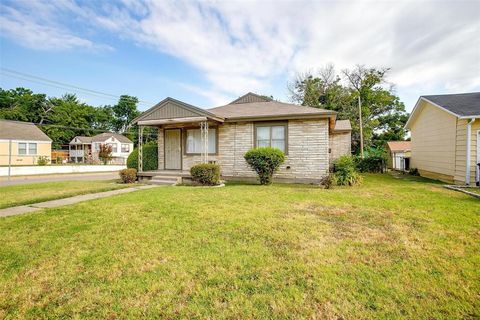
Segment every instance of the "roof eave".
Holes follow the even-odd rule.
[[[284,120],[307,119],[330,118],[333,116],[336,116],[336,113],[324,113],[320,114],[291,114],[275,115],[253,116],[229,117],[225,117],[225,122],[251,121],[255,121],[276,120]]]

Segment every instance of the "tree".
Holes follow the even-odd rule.
[[[407,118],[404,105],[396,95],[392,85],[387,86],[386,80],[388,69],[367,68],[360,66],[348,71],[343,72],[343,78],[336,74],[332,65],[328,65],[314,74],[307,74],[299,75],[289,86],[290,96],[293,101],[300,104],[337,111],[339,119],[350,119],[352,126],[352,151],[360,153],[364,148],[382,147],[384,139],[391,137],[402,141],[405,133],[403,127]],[[345,73],[349,75],[356,85],[352,85]],[[360,88],[359,92],[354,86]],[[359,99],[361,103],[359,109]],[[360,120],[360,110],[362,119]],[[363,148],[360,143],[364,144]]]
[[[121,133],[125,132],[133,119],[137,117],[140,113],[137,108],[138,98],[131,96],[126,95],[122,95],[119,100],[117,104],[112,107],[112,109],[115,119],[113,124],[113,128],[116,132]]]
[[[107,144],[101,144],[99,150],[99,158],[105,166],[113,157],[112,156],[112,146]]]

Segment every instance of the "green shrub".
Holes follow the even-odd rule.
[[[220,166],[216,164],[198,164],[191,167],[190,172],[194,181],[198,182],[203,185],[218,185],[220,182]]]
[[[409,170],[409,174],[413,176],[420,176],[419,172],[417,168],[410,168]]]
[[[384,157],[379,155],[369,155],[362,159],[363,158],[357,157],[355,159],[356,167],[359,172],[380,173],[381,173],[385,172],[386,166],[386,161]]]
[[[127,168],[129,169],[124,169],[119,172],[120,180],[121,178],[122,183],[126,183],[126,184],[135,182],[137,177],[137,170],[133,168]]]
[[[44,166],[48,164],[49,162],[49,158],[45,156],[40,156],[37,161],[37,165],[42,166]]]
[[[334,172],[335,184],[340,185],[347,185],[352,186],[361,183],[362,179],[356,168],[355,162],[352,156],[344,155],[334,161]]]
[[[143,171],[149,171],[158,169],[158,148],[157,144],[153,142],[150,142],[143,145]],[[128,157],[127,162],[127,168],[134,168],[138,170],[138,148],[135,148]]]
[[[285,159],[285,155],[280,149],[268,147],[260,147],[249,150],[244,157],[246,161],[253,170],[255,170],[259,177],[260,183],[263,185],[271,184],[272,182],[273,174],[278,170],[279,166],[283,163]]]

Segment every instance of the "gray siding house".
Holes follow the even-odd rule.
[[[167,182],[187,176],[191,166],[199,163],[214,162],[220,164],[223,180],[249,180],[257,178],[255,172],[250,169],[244,159],[244,155],[250,148],[268,146],[279,148],[286,153],[286,161],[275,175],[276,181],[311,183],[318,183],[328,172],[333,160],[344,154],[350,154],[351,136],[351,126],[348,120],[337,120],[337,113],[330,110],[301,106],[275,101],[252,93],[248,93],[226,105],[210,109],[202,109],[171,98],[167,98],[143,113],[133,121],[139,128],[140,137],[145,126],[158,127],[158,171],[144,172],[140,165],[139,174],[140,179],[151,179],[161,182]],[[139,152],[140,159],[144,156]]]

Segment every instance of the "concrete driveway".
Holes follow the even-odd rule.
[[[111,180],[120,178],[116,170],[115,172],[89,173],[63,174],[42,175],[24,176],[17,176],[11,177],[9,182],[7,177],[0,177],[0,186],[16,185],[23,184],[38,183],[45,182],[60,181],[83,180]]]

